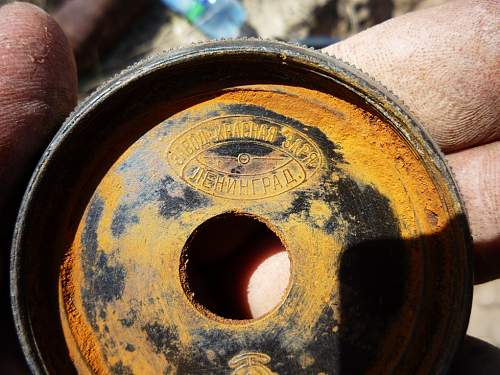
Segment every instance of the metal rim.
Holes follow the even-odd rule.
[[[279,42],[255,40],[235,40],[212,42],[172,51],[166,55],[156,56],[132,66],[104,85],[89,97],[70,115],[47,148],[34,172],[24,196],[17,220],[12,243],[10,271],[11,295],[11,302],[16,327],[23,351],[30,367],[34,373],[47,373],[42,356],[32,332],[29,310],[23,297],[25,292],[23,284],[23,268],[22,259],[27,255],[22,244],[30,229],[26,226],[26,217],[30,214],[33,196],[44,182],[44,176],[53,159],[57,158],[60,147],[72,136],[79,125],[79,121],[105,102],[109,97],[138,80],[158,70],[165,70],[197,58],[203,54],[213,55],[233,55],[259,54],[272,56],[287,63],[306,64],[318,74],[324,75],[326,79],[333,79],[358,95],[388,118],[407,124],[406,129],[399,129],[408,138],[416,138],[422,141],[418,145],[420,155],[427,153],[435,155],[436,166],[446,181],[450,192],[459,203],[462,211],[465,209],[452,175],[439,149],[406,108],[398,103],[398,99],[379,84],[375,83],[367,76],[346,63],[312,50]],[[464,277],[468,281],[463,290],[466,315],[461,318],[460,326],[454,328],[465,334],[472,300],[472,272]],[[461,342],[461,338],[453,337],[448,344],[450,349],[440,360],[436,368],[440,373],[448,368]],[[472,247],[467,225],[463,223],[463,228],[468,239],[468,269],[472,271]],[[407,133],[408,129],[412,134]]]

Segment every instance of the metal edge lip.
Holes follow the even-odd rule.
[[[145,59],[129,67],[105,83],[87,98],[69,115],[44,152],[30,180],[22,201],[16,221],[11,247],[10,268],[10,287],[11,307],[18,336],[24,355],[31,370],[38,374],[48,373],[37,345],[36,338],[31,333],[31,322],[27,313],[28,308],[22,296],[23,288],[21,275],[23,254],[22,243],[26,228],[26,218],[30,211],[33,194],[43,182],[45,172],[52,159],[57,157],[60,146],[69,138],[81,119],[93,111],[95,106],[103,105],[110,96],[134,82],[159,70],[168,69],[195,59],[201,60],[225,54],[229,56],[257,54],[272,56],[286,64],[293,62],[327,78],[341,84],[363,99],[391,120],[398,120],[406,124],[413,134],[403,134],[408,138],[415,138],[425,150],[417,150],[420,155],[428,153],[435,155],[437,168],[444,178],[452,194],[459,204],[461,211],[465,213],[465,207],[452,174],[444,159],[443,155],[434,142],[406,107],[398,103],[397,97],[364,73],[349,64],[335,58],[310,49],[281,42],[255,39],[237,39],[202,43],[168,52]],[[467,249],[468,267],[471,273],[466,276],[467,284],[464,289],[465,317],[469,316],[472,303],[472,239],[465,219],[464,231]],[[437,366],[442,371],[448,368],[461,342],[461,339],[448,343],[453,347]],[[378,98],[387,103],[387,108],[368,98]],[[461,332],[465,333],[469,319],[463,319]]]

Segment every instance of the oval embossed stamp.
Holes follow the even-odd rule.
[[[232,199],[261,199],[278,195],[300,186],[314,175],[323,163],[323,155],[317,144],[304,133],[291,126],[273,121],[267,118],[248,115],[239,115],[213,118],[195,125],[173,140],[168,149],[168,159],[170,164],[184,181],[194,188],[214,196]]]

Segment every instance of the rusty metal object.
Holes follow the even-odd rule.
[[[135,65],[98,90],[70,116],[39,164],[24,200],[14,238],[12,258],[12,302],[21,341],[32,370],[42,373],[155,374],[159,373],[284,374],[311,373],[445,373],[463,337],[470,312],[472,280],[470,235],[459,195],[441,154],[407,111],[387,91],[350,66],[317,52],[279,42],[248,41],[213,42],[175,51]],[[185,246],[193,232],[206,221],[229,212],[256,218],[277,234],[291,257],[291,280],[282,304],[260,319],[237,321],[223,318],[197,304],[185,283]]]

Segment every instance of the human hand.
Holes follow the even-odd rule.
[[[481,282],[500,276],[500,225],[497,212],[500,208],[500,139],[497,65],[499,36],[494,23],[499,6],[492,2],[475,3],[468,1],[461,1],[394,19],[331,47],[327,51],[357,66],[387,86],[408,105],[447,155],[464,198],[472,228],[476,256],[476,279]],[[40,10],[27,4],[11,4],[0,9],[0,59],[0,182],[0,211],[2,215],[1,243],[5,260],[18,206],[30,175],[43,149],[76,102],[76,71],[71,52],[62,33],[54,22]],[[263,304],[274,306],[269,301],[280,300],[280,293],[268,279],[268,273],[260,271],[271,264],[276,272],[286,277],[286,258],[277,256],[264,262],[254,275],[249,291],[249,304],[257,309]],[[2,290],[6,291],[7,272],[3,271]],[[6,306],[1,314],[11,313]]]
[[[499,3],[494,1],[477,1],[461,0],[395,18],[324,49],[326,53],[333,55],[357,67],[387,87],[401,99],[416,116],[444,153],[453,171],[465,203],[474,241],[476,284],[500,278],[500,78],[498,74],[500,57],[500,35],[498,28]],[[281,296],[275,288],[276,283],[268,283],[269,273],[256,270],[249,291],[249,304],[260,314],[261,306],[268,306],[271,298],[277,304]],[[282,274],[288,267],[287,259],[278,255],[268,260]],[[269,267],[264,261],[262,269]]]
[[[26,366],[18,345],[11,314],[8,284],[8,270],[10,245],[14,224],[21,199],[30,177],[42,152],[68,114],[75,107],[77,85],[76,68],[71,50],[64,35],[57,24],[41,9],[26,3],[14,3],[0,7],[0,214],[0,292],[0,331],[2,335],[2,345],[0,351],[0,374],[17,374],[28,373]]]
[[[395,18],[329,47],[323,51],[354,65],[387,87],[400,98],[417,118],[445,154],[461,192],[465,204],[474,242],[475,276],[476,284],[500,278],[500,78],[498,74],[500,57],[500,34],[498,30],[500,9],[498,1],[474,1],[462,0]],[[277,290],[276,285],[282,285],[274,280],[270,282],[268,269],[272,267],[277,274],[286,276],[289,265],[287,258],[281,252],[264,261],[252,276],[248,291],[248,301],[252,311],[260,315],[279,303],[283,290]],[[477,339],[468,336],[453,368],[454,373],[471,373],[490,374],[495,373],[500,365],[500,351]]]
[[[498,30],[500,7],[497,1],[477,1],[461,0],[395,18],[325,49],[326,52],[354,65],[386,86],[400,98],[426,129],[433,139],[445,154],[454,174],[465,203],[474,241],[475,259],[475,282],[479,283],[500,278],[500,77],[498,73],[500,65],[500,34]]]
[[[500,78],[498,74],[500,57],[500,35],[498,28],[499,3],[495,1],[475,1],[463,0],[450,2],[443,5],[397,17],[324,49],[325,52],[352,64],[383,84],[401,99],[421,123],[444,153],[454,175],[465,203],[474,241],[475,261],[475,282],[480,283],[500,278]],[[250,303],[258,305],[265,294],[261,291],[268,283],[265,279],[256,281],[252,286],[261,292],[250,290],[250,296],[255,294],[257,299]]]

